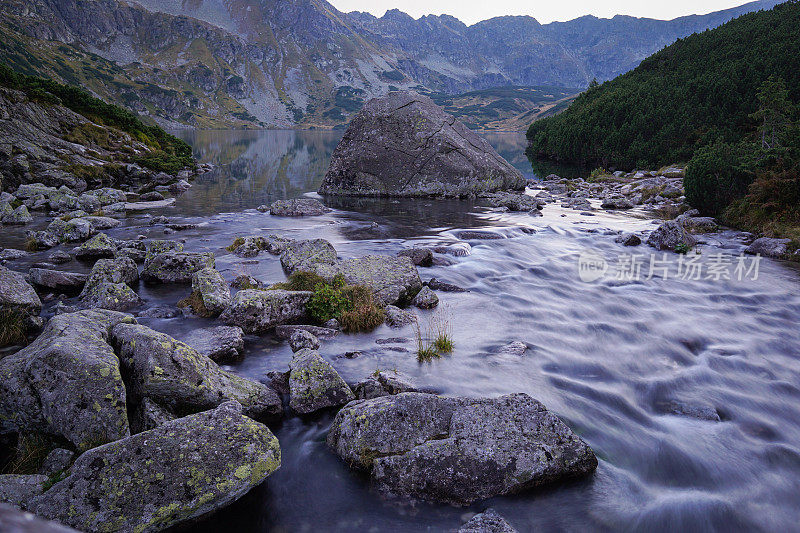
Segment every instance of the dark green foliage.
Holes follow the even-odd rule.
[[[759,121],[754,115],[759,107],[758,92],[764,81],[775,75],[784,80],[792,107],[800,101],[800,3],[792,1],[777,6],[771,10],[747,14],[720,27],[682,39],[645,60],[635,70],[585,92],[562,114],[533,123],[527,134],[530,142],[529,155],[596,166],[625,168],[648,167],[657,168],[663,164],[690,160],[699,147],[720,140],[734,145],[754,134]]]
[[[323,282],[317,284],[307,305],[307,309],[311,317],[319,323],[323,323],[333,318],[337,318],[341,317],[342,313],[350,308],[350,302],[346,297],[343,290],[345,285],[343,277],[337,277],[331,283]]]
[[[194,164],[191,147],[183,141],[167,133],[158,126],[145,124],[137,115],[127,110],[94,97],[87,91],[79,87],[64,85],[51,80],[17,73],[6,65],[0,63],[0,86],[21,90],[30,98],[45,103],[54,104],[58,103],[96,122],[127,132],[134,138],[156,150],[160,155],[146,161],[156,170],[174,169],[179,163],[177,170]]]
[[[684,181],[687,201],[704,214],[717,215],[733,201],[745,195],[748,186],[753,180],[753,173],[743,166],[743,160],[742,153],[745,148],[719,142],[698,149],[686,168],[686,177]]]

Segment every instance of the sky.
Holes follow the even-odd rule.
[[[388,9],[397,8],[416,18],[428,14],[447,14],[452,15],[469,25],[482,20],[503,15],[529,15],[534,17],[541,23],[570,20],[588,14],[606,18],[619,14],[660,19],[670,19],[691,14],[703,14],[745,4],[746,0],[605,0],[599,1],[593,0],[443,0],[328,0],[342,12],[359,11],[367,11],[378,17],[382,16]]]

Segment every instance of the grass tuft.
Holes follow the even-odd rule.
[[[0,309],[0,347],[19,344],[24,344],[27,340],[26,329],[26,316],[21,312],[11,309]]]

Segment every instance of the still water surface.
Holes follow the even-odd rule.
[[[601,462],[593,477],[517,496],[496,498],[464,509],[435,505],[399,506],[384,502],[370,491],[368,481],[352,472],[328,450],[324,441],[332,418],[290,418],[274,429],[282,447],[282,467],[247,497],[199,525],[206,531],[446,531],[456,529],[469,515],[492,506],[521,531],[787,531],[800,529],[800,299],[797,270],[782,262],[762,260],[758,280],[730,281],[662,279],[584,283],[577,278],[577,256],[589,250],[611,260],[631,250],[615,243],[612,230],[640,231],[654,227],[645,217],[602,213],[589,217],[550,204],[539,219],[516,213],[498,213],[468,202],[420,200],[336,199],[328,216],[300,219],[274,218],[254,210],[257,205],[316,191],[340,134],[319,132],[270,131],[266,132],[183,132],[201,161],[217,164],[219,169],[198,178],[192,189],[162,214],[201,224],[198,228],[167,237],[185,239],[187,250],[215,252],[218,268],[228,280],[244,272],[270,283],[284,279],[278,259],[265,253],[252,262],[223,250],[236,236],[261,233],[330,240],[342,256],[395,252],[413,245],[455,243],[457,229],[484,227],[508,237],[502,240],[470,241],[472,254],[453,258],[453,265],[419,269],[423,279],[434,277],[469,288],[467,293],[440,293],[440,312],[450,315],[456,346],[452,355],[420,365],[413,354],[414,330],[383,327],[368,335],[344,335],[322,344],[321,353],[352,383],[379,369],[397,369],[411,376],[417,385],[448,395],[490,396],[523,391],[543,402],[591,445]],[[292,353],[286,344],[267,337],[249,337],[245,361],[228,369],[261,380],[269,370],[285,370]],[[488,135],[489,140],[510,161],[531,178],[522,135]],[[126,226],[109,232],[114,237],[164,237],[145,214],[127,217]],[[150,304],[174,304],[188,294],[185,287],[140,285],[139,292]],[[209,325],[204,319],[139,320],[179,339],[194,327]],[[739,254],[743,246],[733,231],[711,237],[702,252]],[[499,355],[498,347],[518,339],[530,347],[524,356]],[[379,346],[375,340],[393,337],[408,338],[408,342]],[[353,360],[340,357],[351,350],[363,354]],[[699,417],[671,414],[676,411],[700,413]],[[21,237],[5,235],[9,244]]]

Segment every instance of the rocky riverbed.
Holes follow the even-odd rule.
[[[633,190],[649,179],[680,187],[680,177],[620,176],[608,184],[555,178],[530,182],[526,193],[496,193],[469,201],[351,199],[295,195],[273,205],[289,185],[316,191],[321,173],[304,186],[299,176],[258,183],[264,151],[245,152],[234,161],[203,174],[172,206],[108,214],[118,224],[98,231],[89,239],[26,253],[4,251],[3,304],[24,312],[32,329],[27,348],[6,348],[0,356],[2,431],[26,436],[15,446],[33,444],[32,435],[47,435],[45,459],[21,477],[2,477],[2,498],[78,529],[122,528],[156,530],[223,508],[198,526],[212,531],[220,527],[351,530],[355,528],[470,531],[551,528],[657,528],[664,524],[693,524],[699,515],[717,527],[753,525],[754,507],[772,505],[770,528],[791,524],[792,476],[791,447],[800,425],[791,383],[797,380],[798,319],[797,272],[783,262],[764,258],[757,278],[706,280],[710,260],[718,253],[752,262],[752,237],[701,220],[681,206],[680,195],[640,206]],[[316,323],[309,318],[309,291],[273,286],[298,271],[369,287],[385,310],[384,323],[365,333],[346,332],[337,322]],[[673,262],[698,256],[706,269],[698,279],[647,275],[652,253]],[[415,322],[426,337],[443,321],[454,343],[453,351],[420,361]],[[53,219],[38,211],[29,227],[4,227],[3,247],[20,251],[29,230],[45,232]],[[591,282],[580,281],[579,258],[587,252],[606,260],[608,271]],[[618,275],[622,257],[641,255],[641,277]],[[236,165],[250,166],[250,181],[244,184],[229,177]],[[310,144],[291,160],[306,174]],[[683,218],[667,222],[655,217],[669,205]],[[62,514],[72,505],[82,518]],[[272,146],[281,146],[278,133],[269,137]]]

